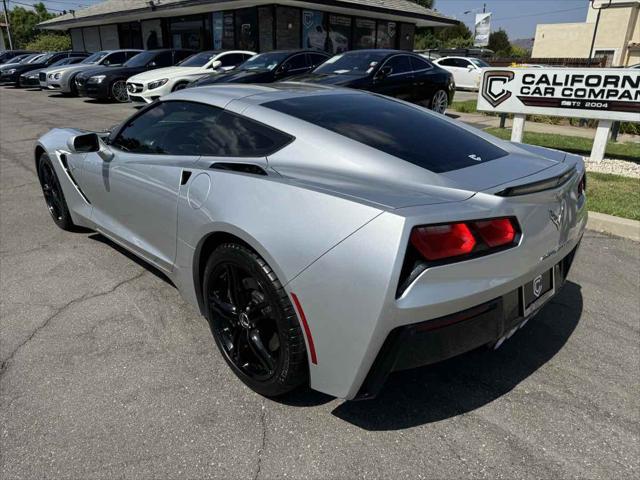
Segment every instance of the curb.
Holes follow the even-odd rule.
[[[616,236],[621,237],[640,242],[640,221],[622,218],[606,214],[589,211],[588,216],[587,229],[605,233]]]

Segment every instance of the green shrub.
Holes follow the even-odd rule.
[[[61,34],[50,32],[46,33],[41,33],[26,45],[24,49],[36,51],[62,51],[71,49],[71,40],[69,36],[65,34]]]

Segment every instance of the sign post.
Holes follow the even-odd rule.
[[[514,114],[511,141],[521,142],[523,134],[526,115],[535,114],[563,117],[589,118],[599,120],[590,158],[595,161],[602,161],[613,121],[640,122],[640,71],[635,69],[616,69],[526,68],[489,68],[484,70],[478,96],[477,109],[483,111]]]

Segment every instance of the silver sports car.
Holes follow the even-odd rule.
[[[374,397],[391,371],[432,363],[484,345],[497,347],[527,322],[563,285],[586,225],[585,172],[582,158],[554,150],[506,142],[412,104],[366,92],[285,82],[277,85],[223,85],[183,90],[161,98],[107,133],[92,133],[75,129],[54,129],[40,138],[35,149],[35,161],[47,206],[56,224],[65,230],[80,226],[96,230],[166,273],[187,300],[199,308],[208,321],[220,352],[235,374],[252,389],[266,396],[280,395],[302,385],[345,399]]]

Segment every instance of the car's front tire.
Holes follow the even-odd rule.
[[[45,152],[39,157],[38,168],[38,175],[47,207],[54,221],[59,228],[68,231],[72,231],[75,227],[71,218],[62,188],[50,158]]]
[[[175,84],[171,91],[173,92],[181,90],[186,88],[189,82],[183,81]]]
[[[205,267],[203,285],[203,295],[205,302],[205,312],[217,345],[223,357],[236,375],[248,386],[261,395],[272,397],[285,394],[308,382],[308,367],[304,338],[293,307],[286,292],[274,272],[262,258],[246,246],[236,243],[227,243],[216,248],[210,256]]]
[[[129,98],[128,94],[125,80],[117,80],[111,84],[110,90],[111,98],[116,101],[120,103],[125,103],[129,102]]]
[[[448,107],[448,96],[446,90],[437,90],[432,97],[429,103],[429,107],[432,111],[443,114],[445,113]]]

